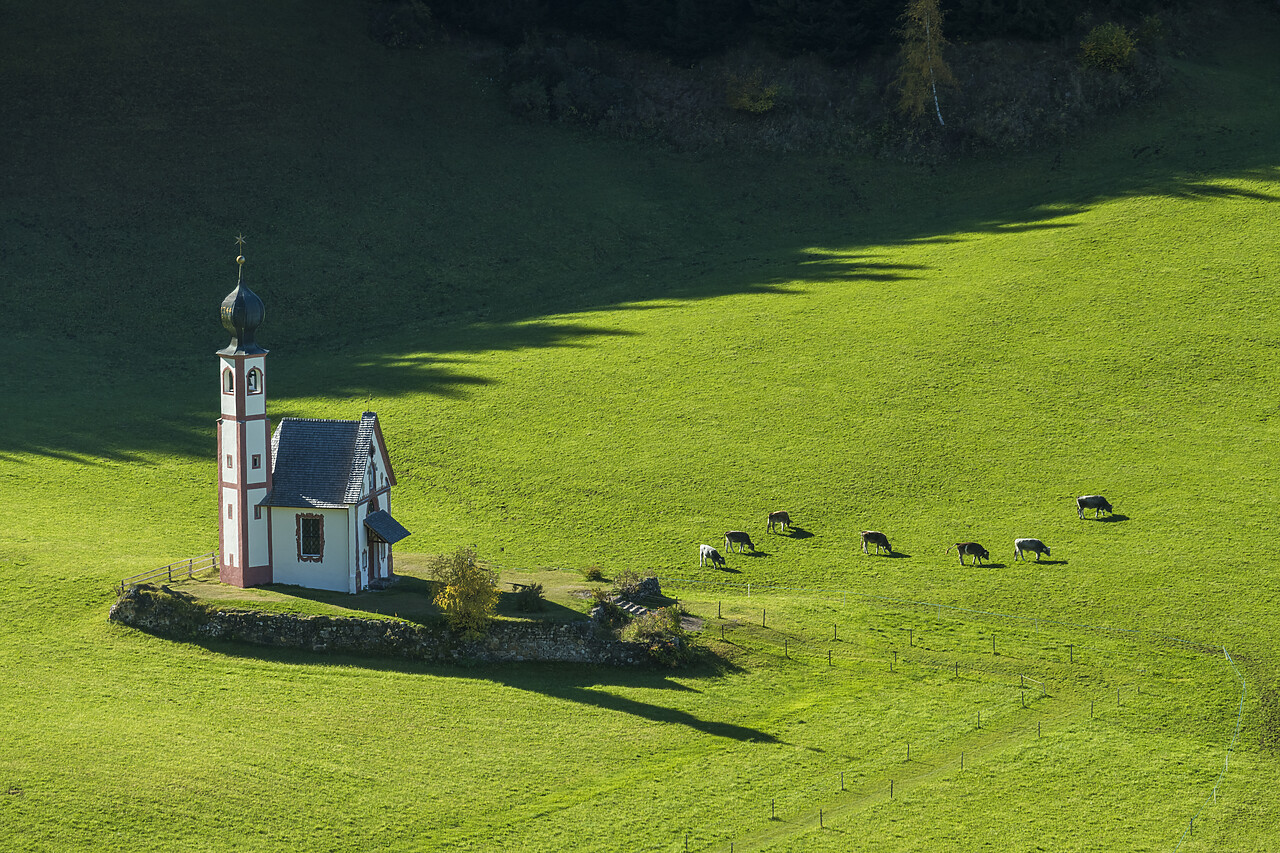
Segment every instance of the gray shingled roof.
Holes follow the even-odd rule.
[[[340,508],[359,501],[376,419],[375,413],[366,412],[359,421],[295,418],[283,418],[272,438],[272,490],[259,504],[266,506]]]
[[[405,528],[384,509],[368,514],[364,521],[365,526],[380,538],[392,546],[410,535],[409,531]]]

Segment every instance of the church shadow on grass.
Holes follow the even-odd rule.
[[[687,679],[716,678],[741,668],[705,649],[699,661],[679,671],[652,667],[625,668],[563,663],[518,663],[446,665],[387,658],[328,654],[225,641],[202,641],[194,644],[216,654],[290,665],[351,666],[377,671],[486,680],[508,687],[657,722],[683,726],[707,735],[748,743],[777,744],[785,742],[764,730],[729,722],[706,719],[684,710],[611,693],[610,687],[666,691],[673,693],[698,693],[697,688],[672,680],[672,673]]]

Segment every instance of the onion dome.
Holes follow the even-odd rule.
[[[242,272],[244,259],[241,255],[236,262],[241,265],[241,278],[236,287],[222,302],[220,313],[222,325],[232,336],[229,345],[217,353],[221,355],[249,355],[264,354],[268,351],[258,345],[255,340],[255,333],[265,316],[263,301],[242,283]]]

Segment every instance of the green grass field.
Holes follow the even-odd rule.
[[[885,162],[671,153],[512,121],[477,49],[459,43],[394,53],[371,43],[359,4],[233,3],[213,7],[136,2],[108,10],[46,2],[9,10],[0,60],[0,240],[5,308],[0,328],[0,596],[0,849],[23,850],[785,850],[1269,851],[1280,848],[1279,758],[1262,744],[1277,729],[1277,420],[1276,203],[1280,198],[1277,21],[1212,22],[1160,102],[1042,153],[922,170]],[[245,280],[265,301],[271,417],[380,415],[398,477],[394,513],[415,534],[399,547],[405,565],[470,544],[507,574],[651,571],[698,617],[712,662],[691,672],[632,672],[552,667],[440,668],[162,641],[106,622],[119,578],[214,548],[217,306],[235,282],[235,234],[247,235]],[[762,553],[728,556],[728,571],[697,567],[697,544],[746,528]],[[1123,520],[1078,520],[1073,497],[1103,492]],[[1052,564],[1013,562],[1012,538],[1038,536],[1053,546]],[[861,529],[885,530],[905,558],[863,557]],[[989,546],[991,566],[961,566],[946,546],[970,538]],[[787,508],[805,536],[766,535],[765,513]]]

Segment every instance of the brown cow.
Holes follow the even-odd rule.
[[[752,552],[756,551],[755,547],[751,540],[750,536],[744,531],[727,531],[724,535],[725,546],[727,551],[733,551],[733,545],[737,543],[739,552],[742,552],[744,546],[750,548]]]
[[[877,531],[861,531],[862,548],[865,554],[869,554],[868,545],[875,545],[878,555],[882,547],[888,553],[892,555],[892,548],[885,534]]]
[[[775,511],[768,514],[767,532],[772,532],[776,526],[780,527],[785,532],[791,524],[789,513],[785,511]]]

